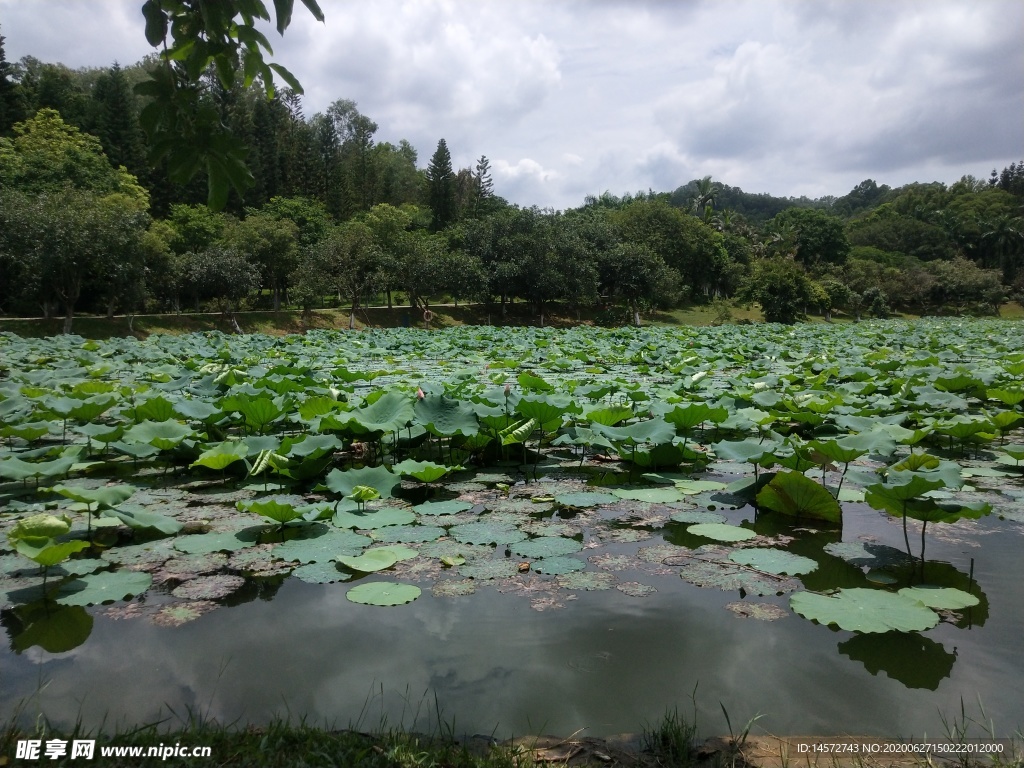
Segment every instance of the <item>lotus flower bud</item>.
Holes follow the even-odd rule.
[[[511,390],[510,384],[506,383],[504,389],[504,395],[507,399],[510,396]]]
[[[419,400],[421,400],[425,399],[425,394],[422,388],[418,388],[417,391],[416,395]]]

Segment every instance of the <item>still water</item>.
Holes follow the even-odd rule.
[[[604,735],[635,731],[659,721],[668,708],[690,713],[696,698],[699,731],[706,735],[727,732],[720,702],[736,726],[761,713],[754,732],[922,737],[944,735],[941,718],[960,714],[960,698],[977,715],[979,698],[1000,737],[1024,727],[1024,605],[1021,597],[1023,525],[990,518],[941,528],[956,536],[928,536],[928,560],[938,568],[967,574],[973,557],[975,589],[988,601],[975,617],[962,611],[958,626],[945,621],[922,635],[858,635],[817,625],[793,613],[772,623],[737,617],[723,607],[740,599],[739,593],[693,587],[674,575],[617,573],[622,582],[634,578],[658,589],[647,597],[630,597],[614,589],[563,594],[559,606],[537,611],[526,598],[487,587],[465,597],[434,597],[426,586],[422,597],[409,605],[383,609],[348,602],[346,584],[310,585],[288,577],[275,592],[221,608],[179,627],[165,628],[140,619],[114,620],[98,609],[89,639],[69,652],[53,654],[34,647],[17,654],[9,646],[0,653],[0,716],[31,720],[40,713],[63,725],[81,719],[86,727],[147,723],[166,718],[170,727],[190,713],[225,723],[257,723],[287,717],[340,727],[437,729],[438,717],[459,734],[487,734],[502,738],[529,733]],[[902,546],[902,528],[886,517],[861,505],[847,513],[843,540],[873,539]],[[788,596],[752,599],[788,608]],[[618,551],[635,553],[637,545],[619,544]]]

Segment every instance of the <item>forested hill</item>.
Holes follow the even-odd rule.
[[[408,141],[391,136],[351,101],[340,97],[323,113],[306,116],[300,96],[284,88],[268,100],[263,89],[237,83],[228,89],[213,73],[202,76],[198,109],[228,129],[228,140],[253,175],[251,187],[229,195],[223,212],[207,208],[207,179],[148,141],[141,125],[154,98],[133,91],[158,61],[80,71],[26,57],[16,64],[6,61],[0,36],[0,311],[9,315],[63,314],[69,331],[75,312],[126,312],[290,306],[305,309],[397,301],[422,308],[444,298],[492,303],[497,317],[510,300],[529,301],[542,319],[550,307],[602,306],[608,319],[637,322],[650,310],[726,298],[758,302],[769,319],[790,322],[811,311],[883,316],[898,308],[922,313],[995,311],[1007,298],[1024,298],[1024,161],[994,170],[988,180],[966,176],[955,184],[921,183],[893,189],[868,179],[841,197],[792,199],[746,192],[709,178],[691,180],[673,191],[589,197],[573,210],[555,211],[509,205],[495,186],[486,155],[467,168],[455,168],[443,137],[425,162]]]

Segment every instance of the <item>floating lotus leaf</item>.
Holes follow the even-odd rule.
[[[464,578],[483,580],[503,578],[508,578],[514,576],[518,573],[518,563],[505,559],[492,559],[490,560],[478,560],[458,566],[458,574]]]
[[[559,537],[538,537],[517,543],[512,546],[512,551],[519,556],[531,559],[560,556],[571,554],[581,550],[583,545],[574,539]]]
[[[700,510],[685,510],[672,514],[670,519],[675,522],[685,524],[725,523],[726,517],[717,513]]]
[[[680,576],[685,581],[699,587],[716,588],[726,591],[742,591],[748,594],[763,596],[772,595],[793,591],[799,585],[793,580],[761,574],[742,567],[727,560],[713,557],[704,558],[698,557],[688,557],[680,563],[676,559],[668,562],[673,565],[680,564]]]
[[[689,550],[682,547],[670,544],[659,544],[648,547],[642,547],[636,552],[639,559],[645,562],[653,564],[661,564],[668,558],[689,554]]]
[[[423,544],[419,549],[419,554],[432,558],[463,557],[467,560],[490,558],[494,551],[490,545],[471,545],[462,543],[449,539],[442,539]]]
[[[336,558],[340,564],[352,570],[367,573],[379,571],[393,566],[399,559],[396,555],[385,548],[372,549],[358,556],[343,556]]]
[[[772,621],[787,617],[791,614],[786,610],[775,604],[746,601],[739,601],[727,604],[725,608],[742,618],[751,618],[763,621]]]
[[[793,471],[784,471],[778,473],[757,495],[757,503],[762,507],[795,517],[818,519],[837,523],[841,522],[842,512],[838,503],[831,493],[818,483],[799,472]]]
[[[959,589],[929,585],[919,585],[919,586],[900,589],[898,594],[917,601],[931,608],[941,610],[957,610],[978,605],[980,601],[978,597]]]
[[[391,582],[372,582],[355,586],[348,590],[345,597],[352,602],[376,606],[392,606],[409,603],[418,598],[422,590],[414,585]]]
[[[79,576],[92,573],[110,568],[111,564],[109,561],[99,558],[81,558],[79,559],[70,559],[63,562],[50,571],[50,577]]]
[[[560,587],[572,590],[597,591],[609,589],[617,584],[617,579],[611,573],[588,571],[579,571],[557,575],[556,581]]]
[[[790,600],[791,609],[804,617],[828,625],[835,625],[842,629],[866,633],[895,631],[908,632],[925,630],[935,626],[939,620],[939,615],[914,599],[876,589],[840,589],[833,597],[806,591],[793,595]]]
[[[430,501],[419,504],[413,507],[414,512],[423,515],[449,515],[471,510],[474,505],[468,502],[455,499],[449,500],[432,502]]]
[[[877,570],[873,570],[865,574],[865,578],[868,582],[885,586],[896,584],[899,580],[892,575],[883,571]]]
[[[539,573],[558,576],[584,570],[587,564],[576,558],[565,556],[555,557],[545,558],[532,564],[533,570]]]
[[[686,496],[674,488],[660,487],[651,487],[647,488],[612,488],[611,493],[621,499],[625,499],[653,503],[666,503],[682,501]]]
[[[450,597],[467,596],[476,592],[478,587],[477,582],[472,579],[467,578],[458,580],[444,580],[436,582],[432,588],[432,594],[436,597]]]
[[[179,551],[194,554],[239,550],[253,545],[256,541],[257,533],[248,530],[233,532],[221,532],[180,536],[175,539],[173,546]]]
[[[228,596],[244,585],[245,579],[240,576],[229,574],[217,574],[219,575],[201,576],[187,581],[175,588],[172,593],[175,597],[192,600],[217,600]]]
[[[446,535],[446,529],[436,526],[419,526],[404,525],[400,526],[391,526],[374,532],[374,539],[379,542],[398,543],[413,543],[432,542]]]
[[[734,551],[728,557],[732,562],[753,567],[759,570],[778,575],[786,574],[791,575],[799,575],[808,573],[817,569],[818,565],[814,560],[782,550],[773,548],[750,548]]]
[[[913,560],[905,551],[887,545],[875,543],[846,542],[827,544],[824,548],[825,552],[846,561],[852,565],[860,567],[879,568],[892,565],[899,565],[907,563]]]
[[[218,572],[228,566],[228,556],[220,552],[183,555],[166,560],[160,570],[160,575],[165,578],[178,579],[192,579],[199,576]]]
[[[103,552],[101,556],[104,561],[133,567],[135,569],[157,567],[170,558],[179,553],[173,548],[169,539],[141,544],[114,547]]]
[[[742,527],[720,523],[703,523],[689,526],[686,531],[691,534],[719,541],[732,542],[748,540],[756,537],[756,533]]]
[[[332,561],[308,563],[294,569],[291,573],[301,581],[313,584],[323,584],[347,581],[351,579],[352,575],[339,569],[337,563]]]
[[[57,602],[66,605],[78,605],[85,606],[117,601],[138,595],[148,590],[152,582],[151,574],[146,573],[124,570],[112,572],[107,571],[86,575],[72,580],[63,584],[58,593]]]
[[[625,594],[632,597],[646,597],[659,591],[655,587],[637,582],[623,582],[615,585],[616,589]]]
[[[275,558],[283,560],[303,563],[322,562],[336,559],[340,556],[353,556],[359,554],[364,548],[372,543],[371,538],[347,531],[333,531],[319,535],[296,538],[275,546],[272,551]]]
[[[391,526],[407,525],[414,522],[416,518],[415,514],[408,510],[391,507],[387,507],[370,512],[346,511],[339,511],[333,516],[332,523],[338,528],[351,528],[363,530],[371,530]]]
[[[470,544],[512,544],[525,540],[527,536],[516,528],[504,524],[485,521],[480,521],[456,526],[451,529],[450,535],[458,541]]]
[[[609,493],[593,492],[578,492],[574,493],[561,494],[555,496],[555,502],[560,505],[568,507],[585,508],[607,504],[616,503],[621,497]]]
[[[195,620],[218,607],[217,603],[210,601],[201,601],[197,600],[187,603],[178,603],[164,606],[153,615],[152,620],[154,624],[165,627],[177,627]]]

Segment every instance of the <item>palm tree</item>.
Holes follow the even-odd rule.
[[[712,177],[709,175],[695,182],[696,186],[695,192],[691,198],[691,204],[693,212],[699,216],[703,217],[705,209],[709,204],[713,205],[715,199],[717,198],[718,190],[712,181]]]

